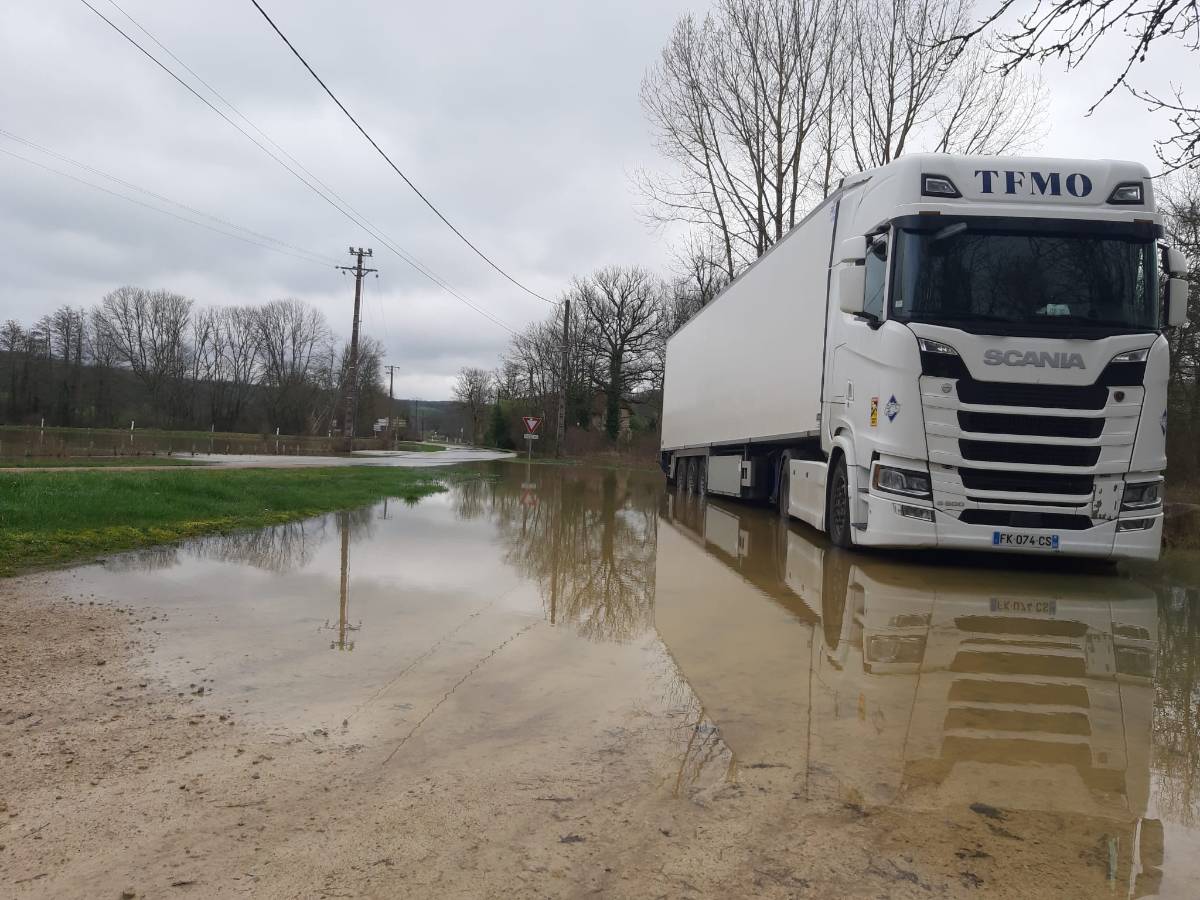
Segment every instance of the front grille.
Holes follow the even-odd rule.
[[[959,468],[959,474],[966,489],[979,491],[1048,493],[1066,495],[1092,495],[1094,487],[1093,476],[1048,474]]]
[[[1003,504],[1062,507],[1064,506],[1077,508],[1087,506],[1090,502],[1090,497],[1080,497],[1073,501],[1051,500],[1032,500],[1025,496],[1009,498],[985,497],[968,495],[967,499],[972,502],[983,504]]]
[[[993,634],[1081,638],[1085,636],[1088,630],[1086,624],[1081,621],[976,615],[966,615],[955,618],[955,627],[961,631],[983,634]]]
[[[1076,684],[1058,684],[957,680],[952,685],[947,698],[952,702],[1005,703],[1039,705],[1057,705],[1090,708],[1090,700],[1086,688]]]
[[[1082,530],[1092,527],[1092,522],[1087,516],[1062,513],[1052,513],[981,509],[967,509],[960,514],[960,521],[969,524],[1014,528],[1068,530]]]
[[[976,405],[1097,410],[1104,408],[1108,398],[1108,388],[1102,384],[1081,386],[1008,383],[980,381],[960,378],[957,382],[957,393],[961,402]]]
[[[1093,466],[1098,461],[1101,449],[1097,446],[1073,446],[1007,443],[960,439],[959,444],[961,456],[968,460],[1023,464],[1035,464],[1059,466]]]
[[[1087,673],[1083,656],[1066,656],[1054,654],[1037,654],[1007,653],[999,651],[980,652],[966,650],[958,653],[950,665],[949,670],[956,673],[985,674],[1001,673],[1015,675],[1057,676],[1062,677],[1082,677]]]
[[[1104,419],[1020,415],[1004,413],[984,413],[960,411],[958,417],[960,427],[964,432],[978,433],[1076,438],[1094,438],[1100,436],[1104,427]]]

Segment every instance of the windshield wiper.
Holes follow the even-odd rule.
[[[1029,320],[1030,324],[1057,324],[1082,325],[1106,328],[1119,328],[1132,331],[1147,330],[1155,330],[1149,326],[1122,320],[1094,318],[1075,314],[1065,315],[1045,315]]]

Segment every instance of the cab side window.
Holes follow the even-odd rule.
[[[886,235],[879,235],[871,240],[866,257],[864,313],[879,319],[883,319],[884,303],[884,295],[886,280],[888,243]]]

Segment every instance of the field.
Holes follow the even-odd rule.
[[[439,490],[448,473],[393,467],[305,468],[299,469],[208,470],[187,468],[174,471],[100,472],[40,472],[0,474],[0,575],[11,575],[20,570],[81,560],[101,554],[174,541],[203,534],[258,527],[311,516],[324,512],[366,504],[383,497],[416,498]]]

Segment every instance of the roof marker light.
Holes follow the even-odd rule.
[[[949,198],[960,198],[962,194],[948,177],[930,174],[923,174],[921,192],[923,196],[931,196]]]
[[[1109,196],[1107,202],[1116,205],[1140,205],[1144,203],[1144,190],[1141,182],[1125,182],[1117,185]]]

